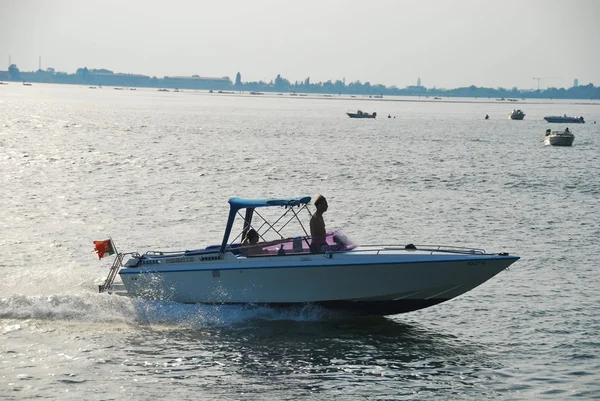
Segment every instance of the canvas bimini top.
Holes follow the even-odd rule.
[[[249,199],[234,197],[229,199],[230,209],[226,228],[220,250],[222,255],[225,251],[237,212],[242,209],[247,209],[245,220],[245,226],[244,231],[245,233],[251,222],[253,211],[255,208],[266,207],[276,207],[274,206],[289,208],[289,207],[304,206],[311,201],[311,196],[303,196],[305,197],[283,198]]]
[[[304,205],[311,201],[311,196],[304,196],[306,197],[286,198],[278,198],[256,199],[246,199],[234,197],[229,199],[230,209],[235,212],[238,210],[245,208],[249,208],[266,207],[277,206],[290,207]]]

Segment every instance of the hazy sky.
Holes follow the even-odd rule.
[[[183,75],[228,76],[233,80],[239,70],[243,81],[272,80],[278,73],[292,81],[310,78],[312,82],[342,79],[403,87],[415,84],[420,76],[424,86],[447,88],[466,86],[537,88],[535,77],[541,77],[540,86],[570,87],[576,77],[581,85],[591,82],[600,87],[600,0],[305,0],[299,1],[277,0],[175,0],[163,1],[141,0],[0,0],[0,69],[6,70],[9,58],[23,71],[38,70],[38,57],[42,56],[42,67],[72,73],[79,67],[106,68],[116,72],[137,73],[158,77]]]

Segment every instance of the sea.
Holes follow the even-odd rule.
[[[200,91],[161,92],[153,89],[10,83],[0,86],[0,380],[1,400],[434,400],[600,400],[600,123],[600,101],[462,99],[458,98],[335,96],[243,93],[223,94]],[[97,292],[115,257],[98,259],[91,242],[112,238],[119,252],[196,249],[221,242],[231,197],[288,197],[325,195],[330,206],[324,217],[328,229],[341,228],[358,244],[433,244],[481,248],[520,256],[521,260],[482,285],[451,301],[423,310],[386,317],[335,318],[314,307],[289,312],[265,308],[195,305],[143,300]],[[576,136],[572,147],[543,146],[544,130],[569,128]],[[544,115],[584,116],[586,124],[547,124]],[[377,112],[377,119],[350,119],[346,111]],[[514,107],[527,114],[521,122],[507,118]]]

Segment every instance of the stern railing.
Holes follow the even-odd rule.
[[[136,252],[131,252],[127,253],[118,253],[109,271],[109,273],[105,280],[105,282],[101,285],[99,285],[99,294],[111,290],[113,284],[117,274],[121,267],[123,267],[123,258],[127,255],[131,255],[138,258],[141,256]]]

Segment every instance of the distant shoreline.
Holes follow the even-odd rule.
[[[242,82],[241,73],[237,73],[233,83],[229,77],[203,77],[196,75],[188,77],[175,76],[159,78],[136,74],[115,73],[111,70],[80,68],[73,74],[58,72],[51,68],[30,72],[21,72],[16,65],[12,64],[7,71],[0,71],[0,81],[81,85],[94,86],[106,86],[166,89],[261,92],[278,93],[298,93],[328,95],[346,95],[383,97],[392,96],[463,98],[491,99],[535,99],[596,100],[600,99],[600,88],[591,83],[567,88],[548,88],[544,90],[523,90],[515,87],[510,89],[500,88],[489,88],[472,86],[450,89],[427,88],[419,85],[402,88],[388,87],[378,84],[363,83],[359,81],[347,83],[341,80],[312,83],[308,77],[303,81],[292,82],[279,75],[268,82]]]
[[[357,101],[389,102],[437,103],[482,104],[513,105],[513,108],[518,108],[517,105],[522,104],[532,105],[537,104],[543,105],[550,101],[557,103],[563,102],[575,105],[583,105],[600,106],[600,99],[596,100],[572,99],[553,99],[527,98],[514,101],[500,100],[478,97],[447,96],[443,98],[436,99],[428,97],[407,95],[393,96],[375,97],[367,95],[354,95],[346,94],[338,95],[314,93],[298,93],[290,92],[286,93],[269,91],[263,92],[241,91],[213,91],[202,89],[182,89],[177,91],[169,89],[160,89],[145,87],[103,86],[97,87],[81,84],[71,84],[36,82],[36,84],[47,85],[69,85],[83,88],[96,89],[111,91],[115,89],[121,90],[125,92],[138,90],[163,92],[176,94],[183,93],[193,93],[201,95],[214,96],[270,98],[281,98],[298,100],[305,99]],[[11,85],[24,85],[20,82],[8,81],[0,81],[0,86]]]

